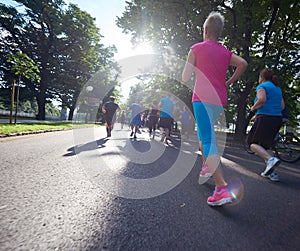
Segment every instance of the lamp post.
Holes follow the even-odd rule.
[[[14,107],[14,103],[15,87],[15,81],[14,79],[11,91],[11,98],[10,113],[10,124],[12,124],[12,119]]]
[[[20,75],[17,89],[16,107],[15,113],[15,117],[14,124],[16,124],[17,120],[18,107],[19,103],[19,99],[20,87],[20,83],[21,77]]]

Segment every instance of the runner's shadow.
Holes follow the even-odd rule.
[[[131,138],[130,141],[129,141],[134,149],[139,152],[146,152],[150,150],[151,146],[149,142],[149,141],[137,139]]]
[[[68,149],[67,148],[68,153],[64,154],[63,156],[67,157],[76,155],[77,154],[84,151],[91,151],[99,148],[103,148],[106,147],[105,144],[108,140],[108,138],[102,138],[98,140],[86,143],[87,144],[79,145],[75,146]]]
[[[280,175],[280,180],[279,182],[275,182],[269,181],[271,184],[272,185],[290,189],[296,190],[300,190],[300,185],[299,180],[298,180],[294,178],[295,177],[291,178],[286,175]]]

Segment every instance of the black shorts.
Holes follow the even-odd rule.
[[[158,121],[158,117],[156,116],[149,116],[148,123],[148,127],[151,128],[155,128]]]
[[[116,119],[116,115],[115,114],[113,115],[105,115],[105,121],[109,127],[110,126],[111,126],[115,123]]]
[[[278,133],[282,123],[282,117],[280,116],[258,115],[255,120],[254,124],[251,129],[248,135],[247,139],[247,143],[249,146],[253,143],[258,144],[265,148],[265,149],[269,149],[274,143],[274,139],[277,133]]]
[[[159,123],[159,127],[166,128],[170,130],[171,130],[173,123],[173,118],[161,117],[160,116]]]

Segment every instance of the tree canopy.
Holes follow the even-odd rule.
[[[55,99],[61,101],[63,106],[70,108],[70,120],[72,117],[76,102],[83,86],[100,68],[109,71],[116,70],[117,67],[113,59],[115,47],[105,47],[101,42],[102,36],[95,23],[95,19],[86,12],[79,9],[77,5],[71,4],[67,5],[61,0],[43,0],[39,1],[21,0],[17,0],[18,7],[7,6],[0,3],[0,28],[1,32],[0,43],[1,64],[0,69],[0,75],[2,82],[2,88],[9,88],[14,77],[8,61],[9,55],[20,53],[26,54],[34,63],[39,72],[39,78],[28,78],[23,80],[28,92],[30,92],[32,97],[35,97],[38,105],[38,119],[45,119],[45,104]],[[103,82],[111,80],[103,79],[96,84],[100,85],[109,84]]]
[[[225,17],[225,25],[221,42],[234,52],[246,59],[249,64],[248,68],[239,81],[231,86],[229,93],[229,103],[226,109],[226,113],[229,121],[236,121],[236,134],[240,139],[244,135],[247,123],[248,104],[253,102],[255,91],[254,87],[257,82],[260,68],[270,67],[278,74],[286,103],[290,111],[290,119],[295,124],[297,116],[300,112],[299,101],[300,97],[299,68],[299,16],[300,3],[296,0],[281,1],[277,0],[239,0],[223,1],[213,0],[201,0],[197,1],[191,0],[182,1],[172,0],[163,1],[153,0],[134,0],[127,3],[125,11],[117,20],[117,25],[122,28],[123,32],[131,34],[132,42],[137,44],[150,41],[161,54],[171,49],[174,55],[184,61],[192,44],[202,41],[203,25],[205,19],[211,11],[220,11]],[[178,97],[182,96],[182,85],[173,80],[173,89],[167,89],[170,85],[159,85],[159,88],[170,91]],[[187,97],[181,97],[186,103],[191,102],[190,93],[186,93]],[[151,83],[158,88],[157,81]]]

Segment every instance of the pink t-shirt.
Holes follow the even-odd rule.
[[[194,44],[191,48],[195,56],[196,76],[196,80],[195,84],[192,98],[192,102],[200,101],[223,106],[227,105],[226,71],[227,72],[231,57],[232,52],[230,51],[220,43],[213,41],[205,41],[200,43]]]

